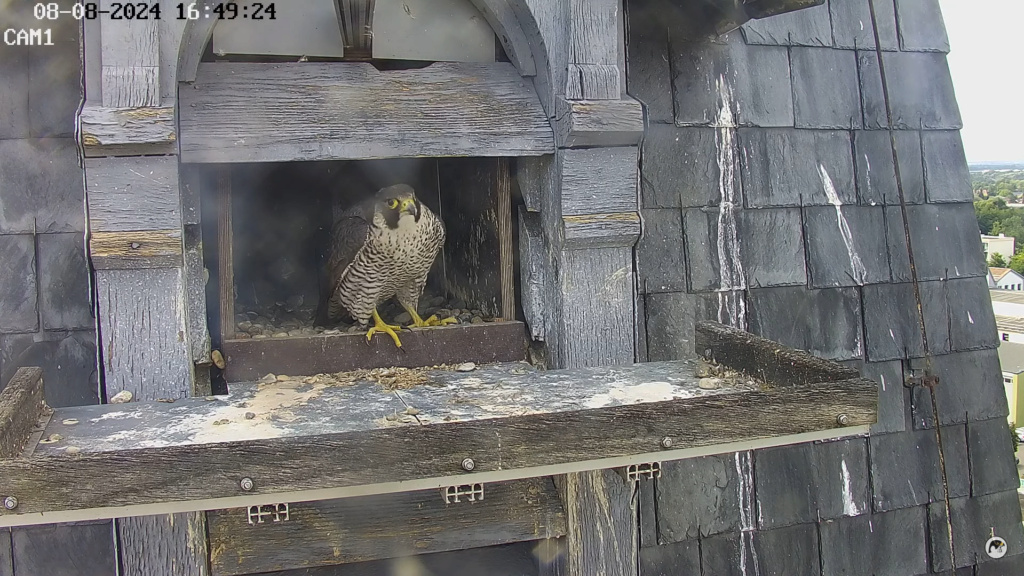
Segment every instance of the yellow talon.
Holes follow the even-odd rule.
[[[397,347],[401,348],[402,345],[396,331],[400,331],[401,327],[397,325],[389,325],[384,322],[376,310],[375,308],[372,315],[375,322],[374,326],[370,327],[367,333],[367,341],[371,340],[374,334],[379,332],[388,334],[392,339]]]
[[[404,307],[410,315],[413,321],[410,327],[422,327],[441,326],[456,323],[457,319],[449,317],[442,320],[439,320],[437,316],[433,315],[424,320],[420,317],[416,311],[408,307]]]

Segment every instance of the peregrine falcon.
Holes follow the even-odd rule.
[[[401,326],[386,324],[377,312],[377,307],[394,296],[410,315],[413,327],[434,326],[451,323],[452,319],[438,320],[435,315],[423,321],[416,310],[430,268],[446,239],[443,221],[418,200],[412,187],[403,183],[380,189],[376,195],[354,206],[341,215],[333,229],[327,270],[330,283],[329,318],[338,319],[346,310],[359,324],[366,325],[372,316],[374,323],[367,332],[368,342],[377,331],[389,334],[397,346],[402,347],[397,332]]]

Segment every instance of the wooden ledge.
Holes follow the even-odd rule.
[[[18,369],[7,385],[0,393],[0,458],[7,458],[19,455],[28,443],[35,427],[48,410],[45,404],[43,393],[42,370],[37,367],[25,367]]]
[[[807,372],[814,363],[820,377],[842,379],[761,384],[731,375],[701,382],[696,361],[658,362],[619,367],[540,371],[524,363],[497,364],[468,372],[430,370],[338,376],[235,385],[229,397],[58,409],[43,435],[57,441],[38,445],[31,457],[0,459],[0,496],[14,495],[21,504],[13,511],[0,510],[0,527],[30,524],[211,509],[400,492],[479,482],[494,482],[622,466],[867,433],[877,414],[877,385],[832,362],[808,357],[774,344],[779,363],[764,373]],[[717,334],[709,355],[721,360],[735,358],[736,343],[749,336],[730,329],[701,325],[698,330]]]
[[[82,143],[86,156],[126,156],[168,154],[177,153],[176,131],[174,119],[174,101],[159,107],[125,108],[113,108],[87,104],[80,114]]]

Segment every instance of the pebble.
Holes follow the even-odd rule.
[[[109,403],[114,404],[128,403],[132,400],[133,396],[130,391],[125,390],[117,393],[114,396],[110,398]]]
[[[268,373],[259,379],[257,383],[269,383],[277,381],[277,376],[272,373]]]
[[[62,421],[62,424],[65,425],[69,426],[76,425],[80,422],[76,419],[66,419]]]
[[[442,296],[438,296],[429,300],[429,305],[434,307],[438,307],[442,306],[445,302],[445,298]]]
[[[69,446],[65,449],[65,453],[70,454],[78,454],[81,452],[81,448],[74,446]]]
[[[211,359],[214,365],[218,368],[223,370],[226,366],[225,360],[222,354],[219,350],[213,350],[211,353]]]
[[[267,335],[263,334],[257,334],[252,336],[252,339],[264,339],[268,338]]]
[[[399,417],[397,413],[390,413],[392,414],[387,414],[385,417],[386,420],[391,421],[395,421],[399,419]]]
[[[323,334],[328,335],[336,335],[341,333],[340,330],[336,329],[329,329],[323,331]]]
[[[476,364],[472,362],[468,362],[460,364],[456,367],[456,371],[461,372],[468,372],[472,371],[476,369]]]
[[[403,312],[397,315],[394,320],[396,324],[406,324],[412,321],[411,315],[407,312]]]
[[[698,386],[700,389],[711,390],[718,389],[720,386],[720,381],[716,378],[712,378],[707,377],[699,379]]]
[[[414,416],[419,414],[420,412],[419,410],[411,406],[406,408],[405,413],[405,414]]]
[[[277,338],[286,337],[289,335],[288,332],[277,332],[272,335],[272,337]]]
[[[478,316],[474,316],[471,320],[472,325],[473,324],[479,324],[484,323],[484,321],[482,317]]]
[[[243,417],[247,420],[251,420],[255,418],[255,413],[251,412],[246,412]]]
[[[439,318],[443,318],[452,316],[453,315],[453,311],[449,309],[441,308],[436,311],[436,313]]]
[[[466,308],[467,304],[464,300],[456,300],[452,305],[453,308],[457,308],[461,309]]]
[[[235,339],[251,339],[252,337],[249,333],[243,332],[239,332],[235,334]]]
[[[246,321],[239,322],[237,326],[239,330],[246,331],[247,331],[252,328],[253,325],[251,321],[245,320]]]
[[[358,326],[352,326],[347,329],[348,334],[349,333],[358,333],[363,332],[366,330]]]
[[[213,425],[217,426],[226,424],[230,423],[230,419],[221,419],[216,421],[215,422],[214,420]]]

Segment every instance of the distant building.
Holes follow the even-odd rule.
[[[986,235],[982,234],[981,236],[985,258],[987,263],[992,254],[1000,254],[1007,262],[1011,259],[1015,252],[1015,238],[1006,236],[1001,233],[997,236]]]
[[[1024,394],[1020,386],[1024,379],[1024,344],[1005,342],[1000,342],[998,353],[1001,366],[1004,387],[1009,407],[1008,421],[1019,426],[1024,418]]]
[[[990,267],[989,272],[988,284],[990,289],[1011,290],[1019,291],[1024,289],[1024,276],[1008,268]]]

